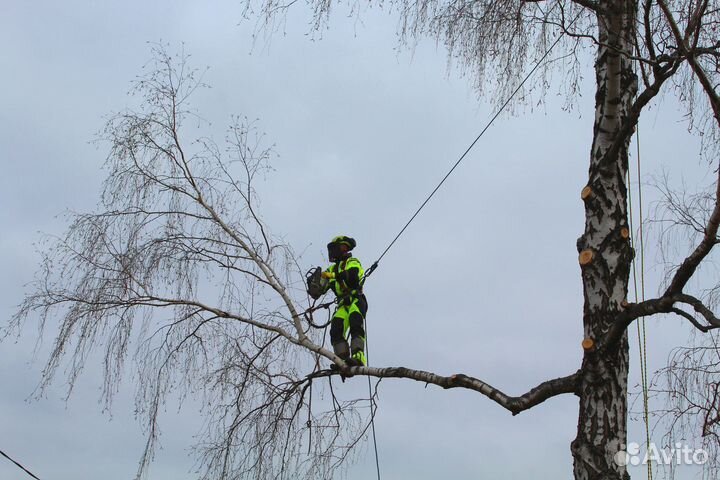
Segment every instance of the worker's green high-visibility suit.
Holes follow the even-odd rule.
[[[365,347],[365,337],[364,322],[368,306],[367,301],[362,291],[361,279],[365,273],[359,259],[349,256],[333,264],[325,270],[333,275],[329,279],[328,286],[335,294],[338,300],[338,306],[332,317],[330,333],[331,341],[335,354],[344,359],[350,358],[351,353],[353,359],[366,366]],[[348,347],[348,332],[352,340]]]

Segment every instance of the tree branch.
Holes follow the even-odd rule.
[[[671,297],[681,293],[685,286],[697,269],[700,264],[708,255],[717,242],[717,235],[720,224],[720,176],[716,186],[716,192],[715,205],[706,225],[703,238],[699,245],[695,249],[683,262],[675,273],[663,297]]]
[[[687,45],[686,38],[681,34],[678,26],[669,8],[664,0],[658,0],[658,4],[663,12],[678,44],[680,51],[685,54],[688,62],[703,88],[708,97],[715,117],[720,128],[720,97],[702,66],[697,62],[695,48]],[[689,30],[692,24],[692,28],[699,30],[702,24],[701,19],[698,17],[696,21],[690,20],[688,26]]]
[[[604,10],[600,7],[600,6],[599,2],[598,2],[591,0],[572,0],[573,2],[574,3],[591,10],[596,12]],[[524,0],[527,1],[531,1],[529,0]]]
[[[705,318],[709,325],[705,331],[716,328],[720,328],[720,321],[710,309],[699,299],[693,296],[686,294],[680,294],[675,297],[679,301],[687,304],[693,307],[695,311]]]
[[[611,147],[605,153],[606,158],[615,158],[619,150],[624,143],[626,138],[632,135],[643,110],[654,97],[658,95],[662,86],[679,68],[680,62],[678,61],[667,68],[660,70],[662,73],[657,74],[653,83],[644,90],[638,95],[628,111],[628,114],[615,136],[615,140]]]
[[[602,342],[598,343],[598,349],[606,348],[618,341],[625,329],[636,319],[661,313],[674,313],[688,319],[699,331],[706,332],[720,327],[720,319],[700,299],[687,294],[681,293],[673,296],[664,295],[658,298],[648,300],[638,303],[628,304],[624,311],[620,314]],[[707,325],[703,325],[689,313],[675,307],[675,303],[684,303],[689,305],[707,321]]]
[[[402,367],[388,367],[384,368],[366,367],[346,367],[339,372],[325,370],[311,374],[312,378],[336,375],[350,376],[361,375],[382,378],[402,378],[439,386],[445,389],[456,388],[463,388],[476,391],[480,393],[515,415],[531,408],[553,397],[565,394],[577,394],[579,382],[581,378],[581,370],[570,375],[546,381],[533,388],[521,396],[510,396],[481,380],[464,374],[454,374],[450,376],[443,376],[430,372]]]
[[[697,321],[694,316],[687,312],[678,308],[674,307],[670,309],[670,312],[674,313],[686,319],[696,328],[701,331],[705,333],[712,329],[713,327],[704,326]]]

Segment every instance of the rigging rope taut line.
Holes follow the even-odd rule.
[[[365,273],[363,281],[373,273],[378,266],[380,261],[392,247],[445,182],[452,174],[494,122],[506,108],[535,72],[544,62],[553,50],[564,37],[564,33],[561,31],[558,36],[541,57],[537,60],[532,68],[494,114],[479,133],[445,175],[425,199],[398,233],[377,259]],[[581,11],[564,29],[565,31],[571,27],[580,16]]]

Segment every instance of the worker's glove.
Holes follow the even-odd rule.
[[[334,272],[324,271],[322,273],[322,278],[329,279],[333,279],[335,278],[335,274]]]

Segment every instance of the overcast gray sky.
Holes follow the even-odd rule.
[[[62,2],[3,1],[0,7],[0,88],[0,223],[0,305],[5,319],[12,315],[36,269],[38,257],[33,246],[42,232],[60,234],[64,229],[63,210],[92,210],[100,188],[105,151],[89,143],[107,115],[124,107],[130,83],[150,56],[148,42],[164,41],[191,54],[194,66],[209,67],[205,79],[213,88],[199,93],[192,104],[213,124],[220,139],[232,113],[255,118],[278,153],[273,172],[261,188],[263,214],[275,233],[283,236],[299,251],[306,250],[307,267],[322,263],[325,242],[339,233],[357,238],[357,255],[369,266],[493,113],[490,102],[476,99],[470,80],[447,70],[446,52],[427,40],[411,51],[396,48],[395,18],[373,9],[356,20],[338,8],[321,40],[309,37],[306,15],[300,10],[289,15],[284,32],[253,44],[254,21],[243,21],[241,1],[98,2],[71,0]],[[517,116],[502,116],[388,255],[367,286],[370,308],[368,323],[371,363],[473,375],[516,395],[544,380],[576,371],[580,360],[582,296],[575,241],[584,227],[579,191],[585,183],[592,132],[593,88],[585,83],[576,110],[562,111],[563,100],[551,92],[545,106],[519,110]],[[577,408],[574,397],[559,397],[516,417],[471,391],[444,391],[407,381],[382,382],[377,427],[383,478],[437,479],[514,478],[572,478],[569,442],[574,438]],[[48,339],[33,358],[34,330],[30,324],[18,343],[0,343],[0,448],[25,463],[44,480],[132,479],[144,440],[133,414],[133,385],[125,383],[111,413],[103,413],[99,404],[100,369],[89,367],[67,404],[61,380],[42,398],[28,401],[39,379]],[[642,118],[643,162],[647,173],[669,172],[695,181],[705,173],[696,139],[687,135],[677,105],[668,97]],[[162,446],[149,478],[161,480],[193,478],[189,449],[200,425],[196,408],[175,411],[171,406],[165,417]],[[661,366],[669,348],[688,332],[678,321],[651,320],[650,366]],[[347,471],[350,480],[374,478],[374,460],[369,449]],[[350,181],[359,188],[356,200],[346,204],[330,201]],[[0,479],[23,479],[22,471],[0,458]],[[637,423],[632,424],[630,440],[643,440]]]

